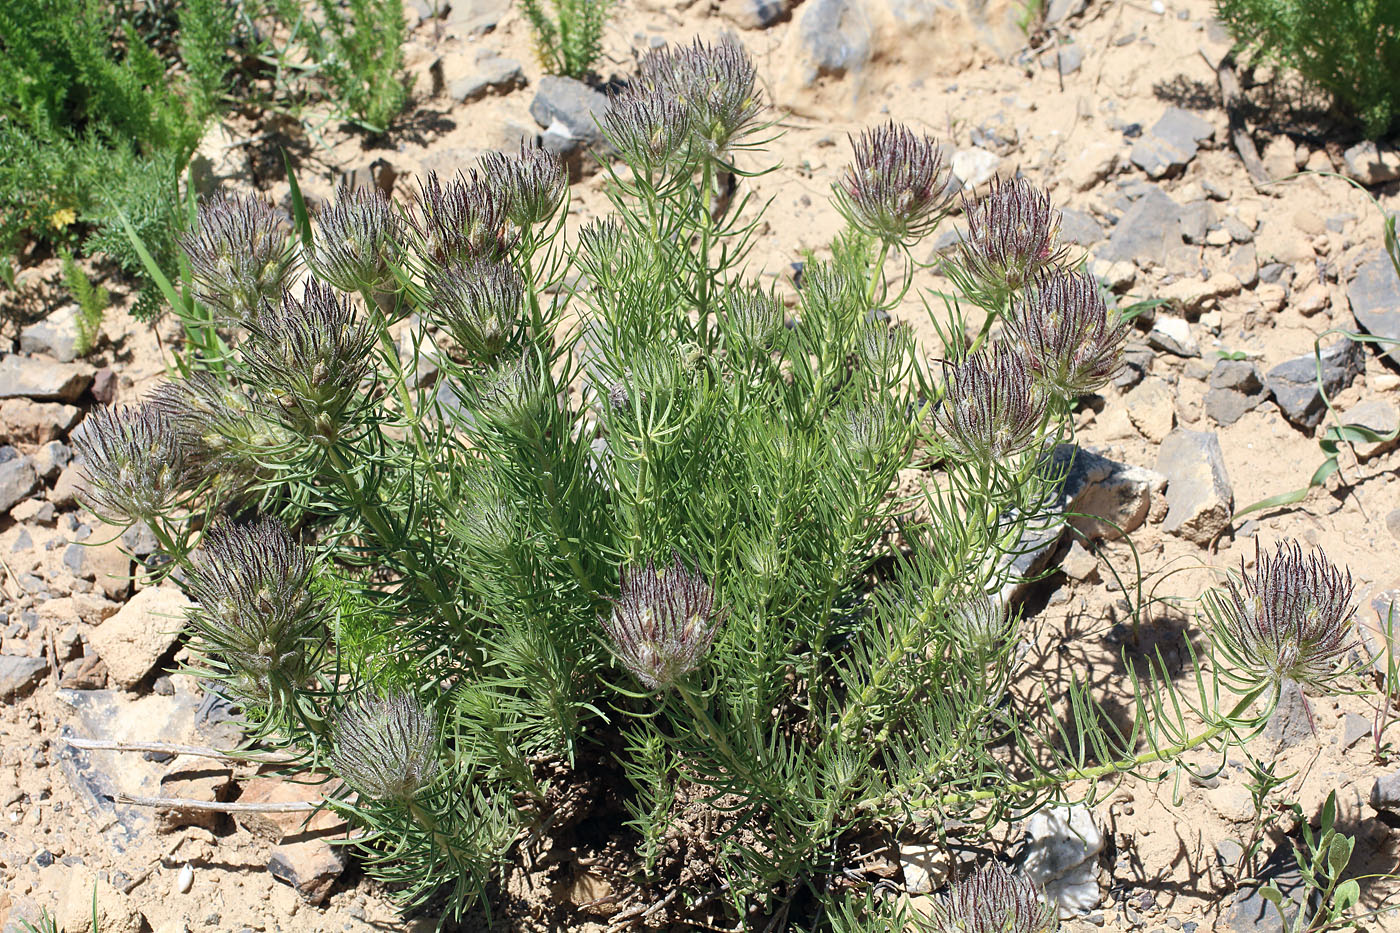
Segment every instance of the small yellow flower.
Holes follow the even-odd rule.
[[[56,230],[63,230],[72,224],[76,222],[76,212],[71,208],[61,208],[53,213],[49,219],[50,225]]]

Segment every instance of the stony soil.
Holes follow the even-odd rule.
[[[1361,445],[1340,452],[1340,470],[1300,502],[1230,522],[1232,510],[1304,486],[1324,457],[1318,438],[1337,418],[1395,430],[1400,376],[1370,348],[1341,353],[1327,368],[1333,415],[1310,394],[1313,364],[1275,369],[1338,339],[1329,331],[1384,326],[1400,313],[1400,283],[1380,257],[1382,209],[1400,207],[1400,158],[1383,149],[1371,158],[1288,96],[1273,100],[1269,72],[1245,73],[1248,117],[1271,184],[1254,183],[1231,142],[1215,68],[1229,48],[1206,0],[1055,2],[1032,47],[1014,26],[1015,8],[994,0],[975,19],[945,11],[923,26],[896,23],[885,4],[808,0],[765,28],[738,28],[779,108],[783,133],[770,151],[786,168],[756,183],[771,204],[753,271],[782,279],[806,250],[822,251],[840,223],[826,196],[849,153],[844,137],[875,120],[899,119],[944,140],[964,181],[1021,173],[1047,188],[1065,214],[1064,235],[1124,300],[1166,299],[1140,319],[1128,372],[1077,415],[1078,442],[1117,462],[1156,471],[1129,540],[1064,544],[1047,558],[1060,568],[1028,592],[1026,631],[1034,675],[1088,678],[1111,714],[1127,696],[1124,660],[1190,626],[1196,597],[1226,569],[1253,565],[1255,549],[1289,537],[1320,546],[1355,578],[1364,621],[1374,626],[1377,601],[1400,584],[1394,559],[1400,516],[1394,445]],[[169,816],[110,800],[117,793],[248,800],[314,798],[316,789],[261,781],[250,764],[69,749],[65,735],[229,745],[231,729],[185,677],[167,675],[182,650],[165,621],[179,611],[179,594],[129,585],[129,550],[151,551],[137,536],[89,548],[107,532],[74,505],[67,434],[92,405],[135,398],[165,374],[164,353],[180,339],[173,322],[147,327],[121,313],[121,282],[98,349],[84,360],[61,362],[73,328],[47,262],[21,272],[22,291],[5,302],[47,322],[4,331],[0,381],[0,629],[0,916],[7,932],[42,907],[58,911],[65,931],[81,928],[98,878],[106,930],[410,930],[385,895],[327,845],[332,820]],[[429,2],[408,7],[415,27],[408,57],[419,96],[403,128],[376,144],[334,128],[316,142],[237,122],[214,128],[201,150],[201,174],[211,186],[254,188],[286,200],[274,143],[280,138],[300,153],[301,183],[314,202],[348,177],[411,192],[415,173],[466,168],[478,153],[541,134],[530,105],[547,85],[530,54],[528,29],[515,10],[479,0],[435,18]],[[1238,761],[1210,780],[1101,786],[1091,815],[1105,845],[1088,863],[1093,897],[1070,929],[1279,930],[1254,895],[1232,892],[1233,865],[1254,817]],[[1349,697],[1284,708],[1255,750],[1291,777],[1286,792],[1312,816],[1336,789],[1345,831],[1358,836],[1357,874],[1396,872],[1400,818],[1368,803],[1374,784],[1397,767],[1372,740],[1373,700]],[[754,25],[755,10],[785,8],[746,0],[633,0],[622,5],[608,41],[609,69],[622,74],[649,44]],[[584,867],[547,896],[584,905],[607,895]],[[605,207],[598,176],[576,183],[571,208],[581,222]],[[1362,884],[1368,909],[1395,903],[1396,882],[1381,878]],[[932,347],[929,317],[912,297],[897,313]],[[1285,854],[1291,817],[1282,817],[1263,850]],[[901,874],[915,899],[922,896],[911,846]],[[542,929],[523,907],[503,928]],[[1342,179],[1297,171],[1346,172],[1370,184],[1365,192]],[[1365,929],[1400,929],[1395,915],[1367,919]],[[1145,606],[1135,637],[1124,596]],[[1014,851],[1024,828],[1010,826],[1001,842]],[[948,284],[923,271],[918,284],[934,291]]]

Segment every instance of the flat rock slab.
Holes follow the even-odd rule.
[[[1107,244],[1097,252],[1098,258],[1112,262],[1123,261],[1162,265],[1169,251],[1183,243],[1180,225],[1180,207],[1172,198],[1153,186],[1140,196],[1125,212],[1115,226]]]
[[[1206,120],[1181,108],[1173,107],[1168,109],[1146,134],[1134,145],[1129,159],[1152,178],[1160,178],[1180,172],[1195,156],[1201,142],[1214,136],[1214,127]]]
[[[25,398],[41,401],[75,402],[91,384],[93,377],[91,368],[75,363],[63,363],[15,354],[9,354],[0,360],[0,399]]]
[[[8,655],[0,655],[0,700],[9,700],[26,695],[40,683],[49,666],[45,659]]]
[[[1348,298],[1354,318],[1359,326],[1369,334],[1400,341],[1400,278],[1385,252],[1377,251],[1359,266],[1348,286]],[[1400,343],[1387,348],[1381,347],[1392,362],[1400,364]]]
[[[139,684],[152,671],[159,660],[175,643],[184,624],[185,610],[192,605],[180,590],[172,586],[158,586],[142,590],[109,619],[88,634],[88,641],[106,664],[113,681],[128,690]]]
[[[1233,494],[1217,433],[1176,429],[1163,440],[1160,448],[1156,469],[1167,478],[1166,498],[1168,510],[1163,526],[1165,531],[1205,546],[1228,526],[1233,510]]]
[[[596,124],[610,108],[608,98],[585,83],[566,77],[546,75],[540,79],[535,96],[530,107],[530,114],[540,126],[547,129],[557,124],[563,127],[573,139],[586,146],[598,145],[604,140]]]

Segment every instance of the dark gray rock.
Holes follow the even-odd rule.
[[[1123,367],[1113,381],[1118,388],[1125,389],[1135,386],[1149,373],[1156,355],[1151,347],[1138,343],[1133,343],[1126,346],[1123,355]]]
[[[561,126],[580,146],[595,146],[603,141],[596,122],[607,112],[609,104],[606,96],[582,82],[566,77],[546,75],[540,81],[530,108],[530,114],[540,126],[549,130]]]
[[[1326,409],[1317,381],[1319,362],[1312,353],[1288,361],[1270,370],[1266,378],[1266,385],[1286,418],[1294,425],[1307,430],[1315,428],[1323,419]],[[1329,397],[1344,389],[1364,370],[1365,358],[1360,345],[1342,337],[1320,352],[1322,387]]]
[[[0,363],[0,398],[28,398],[38,401],[58,401],[71,403],[77,400],[92,382],[92,373],[89,368],[75,363],[62,363],[10,353]]]
[[[1252,289],[1258,282],[1260,277],[1256,246],[1252,243],[1245,243],[1232,254],[1226,271],[1236,277],[1244,289]]]
[[[1394,538],[1400,542],[1400,509],[1395,509],[1387,514],[1386,519],[1387,528]]]
[[[1307,700],[1297,684],[1287,684],[1283,688],[1277,705],[1266,725],[1263,735],[1264,740],[1271,743],[1277,751],[1298,745],[1314,738],[1314,727]]]
[[[1378,251],[1369,256],[1358,268],[1348,287],[1348,298],[1356,323],[1368,333],[1376,336],[1400,340],[1400,279],[1385,252]],[[1392,362],[1400,364],[1400,344],[1389,348],[1386,355]]]
[[[1257,366],[1248,360],[1238,360],[1222,359],[1217,361],[1210,374],[1209,381],[1210,387],[1216,389],[1228,389],[1248,395],[1259,393],[1263,388],[1263,381]]]
[[[1079,15],[1086,9],[1088,0],[1051,0],[1045,14],[1045,25],[1056,25],[1071,17]]]
[[[804,83],[811,84],[824,75],[838,77],[863,70],[872,57],[873,35],[869,16],[858,0],[808,0],[796,25],[801,46],[804,52]]]
[[[1071,209],[1062,209],[1061,214],[1060,241],[1088,247],[1098,243],[1104,239],[1104,232],[1102,227],[1089,213]]]
[[[1343,749],[1349,749],[1372,732],[1372,722],[1365,716],[1352,712],[1348,712],[1343,715],[1342,732],[1340,744]]]
[[[20,457],[0,463],[0,514],[7,513],[12,507],[32,494],[38,486],[39,476],[32,459],[28,457]]]
[[[1210,388],[1204,398],[1204,404],[1207,415],[1218,425],[1227,426],[1235,423],[1246,413],[1258,407],[1267,398],[1263,393],[1247,394],[1231,389]]]
[[[1121,217],[1115,226],[1107,245],[1098,251],[1097,256],[1108,261],[1148,262],[1159,265],[1163,263],[1169,249],[1182,245],[1180,225],[1180,207],[1166,194],[1154,186],[1135,201]]]
[[[1188,243],[1198,244],[1204,242],[1207,234],[1216,221],[1216,216],[1214,206],[1206,201],[1194,201],[1183,206],[1181,210],[1181,225],[1182,235]]]
[[[6,655],[0,655],[0,698],[7,699],[27,695],[42,679],[44,672],[48,670],[48,663],[42,658],[36,658]]]
[[[1277,846],[1261,870],[1257,884],[1243,886],[1235,894],[1224,913],[1224,925],[1235,933],[1284,933],[1295,928],[1294,924],[1300,910],[1306,911],[1306,916],[1311,916],[1317,906],[1309,901],[1311,888],[1303,881],[1294,857],[1292,845],[1286,841]],[[1278,908],[1260,895],[1259,890],[1265,884],[1273,884],[1283,895],[1283,909],[1288,925]]]
[[[477,99],[491,93],[502,94],[525,86],[526,82],[521,63],[514,59],[502,57],[493,54],[478,57],[475,72],[452,81],[448,94],[455,100],[463,102]]]
[[[1233,508],[1233,492],[1216,433],[1176,429],[1165,438],[1160,447],[1156,468],[1167,480],[1166,499],[1168,509],[1163,529],[1200,545],[1206,545],[1228,526]]]
[[[1129,159],[1153,178],[1161,178],[1181,170],[1196,156],[1200,142],[1214,136],[1214,127],[1202,118],[1178,107],[1168,109],[1152,128],[1134,145]]]
[[[1400,809],[1400,769],[1374,781],[1369,797],[1369,802],[1372,808],[1378,811],[1384,811],[1395,812]]]
[[[791,0],[726,0],[720,7],[720,14],[741,28],[752,30],[767,28],[787,18],[793,5]]]

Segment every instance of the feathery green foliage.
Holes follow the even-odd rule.
[[[325,777],[332,802],[365,830],[354,839],[370,870],[418,904],[445,891],[450,914],[461,910],[545,837],[584,853],[634,851],[636,860],[598,860],[621,903],[659,905],[649,921],[716,920],[725,927],[878,930],[905,916],[858,857],[870,839],[957,820],[973,835],[1040,807],[1095,793],[1099,777],[1181,774],[1187,754],[1244,755],[1294,672],[1326,690],[1351,622],[1350,591],[1322,557],[1280,559],[1230,592],[1259,593],[1271,611],[1249,615],[1249,600],[1212,600],[1213,621],[1181,680],[1160,656],[1126,667],[1132,700],[1124,729],[1103,718],[1086,684],[1055,684],[1057,709],[1011,697],[1012,684],[1039,676],[1020,664],[1021,623],[1000,596],[1036,533],[1065,522],[1057,499],[1075,399],[1112,378],[1126,333],[1091,281],[1060,266],[1056,211],[1028,184],[1001,186],[985,200],[955,261],[986,321],[970,329],[953,301],[939,323],[948,367],[926,361],[905,329],[882,323],[923,272],[912,251],[947,209],[948,181],[933,141],[895,127],[862,136],[837,196],[850,221],[825,260],[809,255],[799,280],[759,284],[747,264],[765,215],[747,180],[765,171],[769,132],[749,57],[728,41],[653,52],[602,128],[627,170],[603,164],[613,212],[568,236],[564,167],[539,149],[485,158],[473,174],[425,181],[401,228],[374,202],[350,191],[298,235],[255,205],[208,204],[186,245],[199,282],[171,292],[196,349],[182,377],[137,406],[88,418],[73,440],[88,467],[86,498],[108,521],[146,521],[193,594],[196,672],[245,704],[253,746],[282,748]],[[1027,879],[990,866],[940,901],[942,928],[1043,930],[1054,923]],[[1275,596],[1302,592],[1329,609],[1327,637],[1293,645],[1308,656],[1265,677],[1233,664],[1243,644],[1266,643],[1282,657],[1310,603]],[[248,303],[239,294],[280,295],[300,274],[312,270],[300,297]]]
[[[1295,71],[1310,84],[1332,95],[1342,111],[1359,122],[1368,138],[1380,138],[1389,132],[1400,116],[1400,5],[1392,0],[1217,0],[1217,13],[1239,45],[1259,59],[1271,61]]]
[[[537,54],[543,67],[550,73],[582,80],[591,74],[602,52],[602,39],[613,4],[612,0],[548,0],[553,9],[553,16],[545,6],[545,0],[521,0],[521,8],[534,33]]]
[[[110,295],[106,287],[94,287],[88,275],[76,262],[71,253],[65,252],[62,257],[62,267],[65,281],[78,306],[76,320],[78,335],[75,351],[80,356],[84,356],[94,348],[105,312],[110,304]]]

